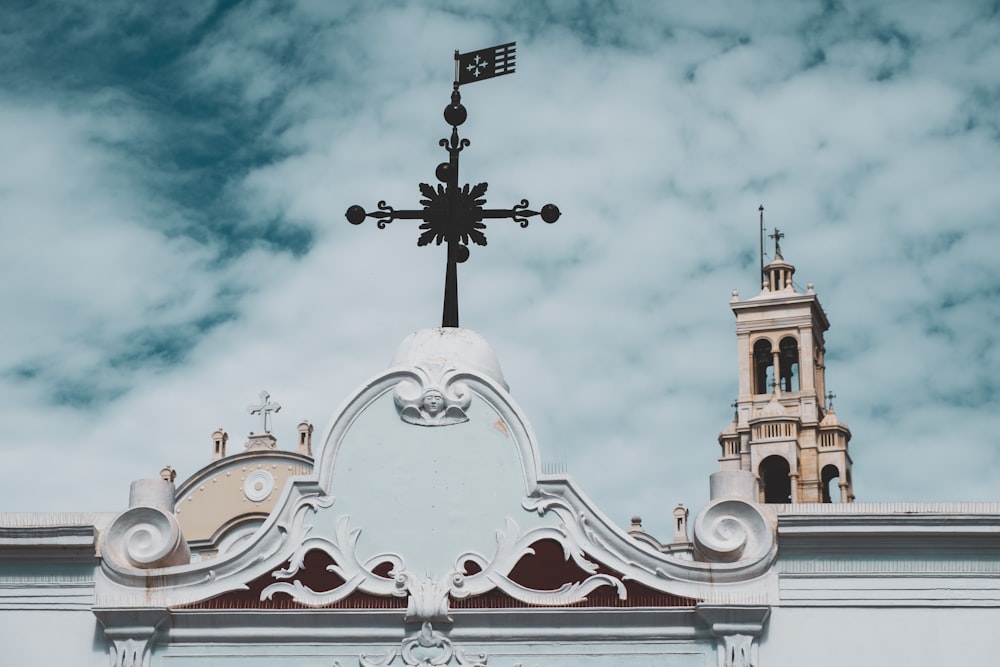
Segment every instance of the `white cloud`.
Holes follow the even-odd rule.
[[[584,489],[619,523],[638,512],[656,532],[666,532],[673,503],[702,504],[736,386],[735,338],[728,303],[732,288],[752,297],[757,285],[757,205],[766,205],[766,225],[787,232],[783,247],[801,285],[813,282],[830,316],[828,375],[840,417],[852,427],[856,491],[861,499],[994,498],[998,442],[988,425],[998,401],[996,211],[1000,210],[996,69],[995,21],[932,6],[856,4],[823,16],[817,6],[764,3],[751,12],[635,3],[519,6],[492,14],[474,3],[408,4],[254,3],[174,23],[154,53],[141,36],[118,46],[118,25],[103,14],[73,39],[106,40],[99,62],[82,55],[58,80],[43,82],[25,67],[20,96],[0,110],[0,210],[4,210],[3,284],[19,288],[4,302],[1,402],[8,407],[9,459],[0,505],[8,509],[123,508],[129,481],[172,463],[184,478],[208,460],[210,431],[225,425],[236,449],[254,423],[244,409],[264,387],[284,406],[274,428],[287,446],[300,417],[311,418],[320,431],[344,396],[387,364],[394,347],[411,329],[438,324],[445,258],[441,248],[417,248],[414,224],[349,226],[342,213],[351,204],[417,207],[417,183],[432,181],[448,128],[440,116],[450,93],[451,51],[518,39],[518,73],[461,90],[470,118],[461,131],[473,144],[462,153],[463,180],[489,182],[488,206],[558,203],[564,215],[556,225],[491,222],[489,243],[460,268],[461,321],[493,342],[515,396],[536,428],[545,461],[565,461]],[[28,371],[41,359],[51,377],[75,380],[82,392],[113,388],[125,393],[86,409],[51,405],[51,389]],[[170,363],[137,360],[127,371],[108,364],[143,333],[182,340],[188,348]],[[103,79],[95,73],[127,56],[166,62]],[[266,234],[292,226],[309,236],[296,253]],[[41,451],[52,463],[43,482],[24,474]],[[184,200],[185,177],[199,196]],[[198,328],[212,314],[231,318]]]

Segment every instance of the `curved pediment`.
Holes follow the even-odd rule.
[[[419,331],[404,342],[393,367],[364,384],[343,405],[322,439],[312,476],[293,480],[260,530],[239,549],[210,562],[142,570],[128,554],[127,536],[146,529],[121,524],[130,513],[121,514],[103,549],[105,573],[117,595],[140,589],[146,605],[154,597],[166,605],[189,605],[211,599],[213,605],[248,605],[248,596],[265,609],[275,603],[320,607],[364,605],[366,600],[405,600],[408,619],[446,618],[452,606],[503,605],[554,606],[613,600],[630,605],[641,599],[658,606],[703,599],[706,581],[746,582],[765,571],[774,553],[771,526],[755,507],[739,501],[711,505],[696,522],[695,545],[714,562],[698,562],[669,555],[630,537],[598,511],[567,477],[541,475],[538,448],[530,426],[508,392],[497,362],[483,339],[463,329]],[[565,567],[552,566],[560,557]]]

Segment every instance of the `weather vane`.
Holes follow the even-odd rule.
[[[467,120],[467,111],[461,103],[459,86],[515,72],[515,42],[463,54],[455,51],[455,77],[450,104],[444,109],[444,118],[452,128],[450,139],[441,139],[438,144],[448,152],[449,159],[437,166],[435,174],[442,185],[419,184],[422,209],[395,209],[383,200],[377,203],[378,211],[368,212],[357,204],[346,210],[347,221],[356,226],[368,217],[376,219],[379,230],[397,219],[422,220],[417,246],[447,244],[447,257],[442,327],[459,327],[457,272],[457,264],[465,262],[469,256],[468,242],[483,246],[487,244],[484,219],[510,218],[524,228],[528,226],[528,217],[539,216],[547,223],[553,223],[561,216],[558,207],[552,204],[544,205],[540,211],[531,210],[527,198],[508,209],[486,209],[484,196],[489,183],[459,186],[459,154],[471,141],[459,137],[457,128]]]

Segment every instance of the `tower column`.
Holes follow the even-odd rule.
[[[773,380],[774,388],[773,393],[780,396],[782,392],[781,386],[780,367],[780,351],[779,346],[772,352],[773,358]]]
[[[814,364],[816,378],[815,385],[818,399],[821,401],[825,409],[826,405],[824,398],[826,394],[825,381],[825,372],[824,349],[818,346],[816,353],[816,358]]]
[[[738,335],[738,364],[739,368],[738,389],[738,393],[740,397],[752,395],[753,391],[751,383],[754,365],[753,352],[750,346],[750,334]]]
[[[815,374],[814,344],[812,331],[808,328],[800,329],[799,344],[799,377],[800,391],[816,391]]]

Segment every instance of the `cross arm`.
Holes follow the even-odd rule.
[[[345,215],[348,221],[355,226],[362,223],[367,216],[378,220],[377,227],[383,229],[392,222],[399,219],[413,219],[427,221],[427,209],[413,210],[397,210],[389,205],[383,199],[377,203],[378,211],[366,212],[364,208],[359,205],[354,205],[348,208]]]
[[[528,217],[540,216],[544,222],[551,224],[557,221],[561,214],[559,208],[553,204],[546,204],[538,211],[529,209],[529,201],[523,198],[520,203],[515,205],[509,209],[481,209],[482,219],[493,219],[510,218],[514,221],[519,223],[522,228],[526,228],[529,222]]]

